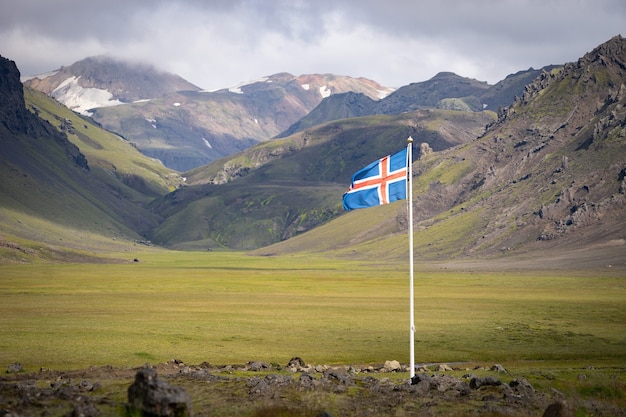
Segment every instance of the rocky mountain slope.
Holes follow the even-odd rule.
[[[61,247],[77,251],[96,251],[131,245],[143,238],[141,233],[152,229],[160,220],[145,208],[145,203],[174,189],[181,181],[176,174],[158,162],[149,160],[130,145],[114,135],[101,129],[45,96],[22,85],[14,62],[0,58],[0,176],[0,257],[14,260],[57,257]],[[94,258],[90,255],[76,253],[71,259]]]
[[[135,144],[145,154],[161,160],[167,166],[180,171],[186,171],[240,151],[267,140],[284,130],[310,111],[329,95],[349,91],[358,91],[373,97],[387,94],[388,90],[373,81],[333,75],[308,75],[298,76],[282,73],[231,88],[212,92],[179,92],[160,99],[129,105],[97,109],[92,117],[104,127],[120,134]]]
[[[570,259],[574,256],[593,262],[626,264],[626,210],[626,39],[616,36],[578,60],[544,74],[528,85],[524,94],[511,106],[500,113],[498,121],[476,140],[443,151],[422,156],[414,165],[415,250],[421,258],[441,259],[534,253],[544,259]],[[382,256],[382,249],[388,255],[406,256],[406,207],[402,204],[349,213],[309,233],[258,251],[265,254],[304,250],[328,250],[328,244],[321,244],[322,239],[333,242],[333,253],[353,256]],[[360,233],[349,233],[346,224],[359,224]],[[373,219],[386,215],[391,225]]]

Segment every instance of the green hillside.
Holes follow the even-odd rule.
[[[293,135],[288,138],[267,142],[185,174],[189,185],[158,200],[151,206],[154,212],[167,219],[149,235],[155,243],[176,248],[212,248],[221,247],[250,250],[286,240],[315,228],[342,214],[341,197],[347,188],[352,174],[370,162],[404,147],[409,136],[420,142],[428,143],[432,149],[445,149],[476,137],[484,130],[484,126],[495,119],[492,112],[477,113],[437,110],[407,112],[401,115],[382,115],[338,120]]]
[[[3,179],[0,185],[0,258],[15,261],[90,259],[110,251],[118,252],[145,240],[143,235],[159,222],[159,218],[147,210],[145,205],[158,196],[165,194],[179,185],[180,177],[157,161],[147,158],[117,136],[105,131],[42,94],[25,87],[26,108],[18,114],[26,128],[23,132],[9,129],[0,129],[0,174]]]
[[[181,182],[180,176],[174,171],[166,167],[158,160],[146,157],[129,143],[118,136],[95,125],[90,119],[84,118],[41,93],[25,86],[24,91],[27,108],[40,117],[67,134],[69,140],[77,146],[87,159],[92,173],[112,187],[117,187],[117,191],[125,198],[139,202],[145,202],[156,196],[163,195],[177,188]]]

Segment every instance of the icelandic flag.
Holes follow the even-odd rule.
[[[370,164],[353,175],[351,184],[348,190],[343,196],[343,206],[345,210],[350,210],[371,207],[389,203],[407,198],[407,147],[401,151],[395,154],[386,156]]]

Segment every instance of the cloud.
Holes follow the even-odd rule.
[[[316,0],[210,0],[150,0],[91,2],[80,0],[21,0],[0,0],[0,54],[15,61],[24,75],[43,73],[85,58],[103,53],[152,64],[161,69],[176,73],[203,88],[211,89],[231,86],[240,82],[279,72],[303,73],[331,73],[370,78],[393,87],[428,79],[442,70],[493,83],[518,70],[573,61],[620,32],[626,19],[626,3],[620,0],[507,0],[494,1],[430,0],[417,2],[412,0]]]

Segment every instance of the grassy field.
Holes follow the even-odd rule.
[[[295,355],[313,364],[378,364],[394,359],[407,364],[409,359],[408,271],[406,265],[382,265],[300,257],[255,257],[233,252],[170,252],[142,254],[139,262],[124,264],[40,264],[0,266],[0,367],[19,361],[28,372],[42,367],[62,370],[97,365],[132,366],[178,359],[187,363],[242,364],[254,359],[284,365]],[[494,273],[439,270],[416,265],[415,278],[416,362],[421,363],[452,362],[501,363],[510,368],[542,365],[626,367],[626,278],[616,271],[594,272],[518,272]]]

